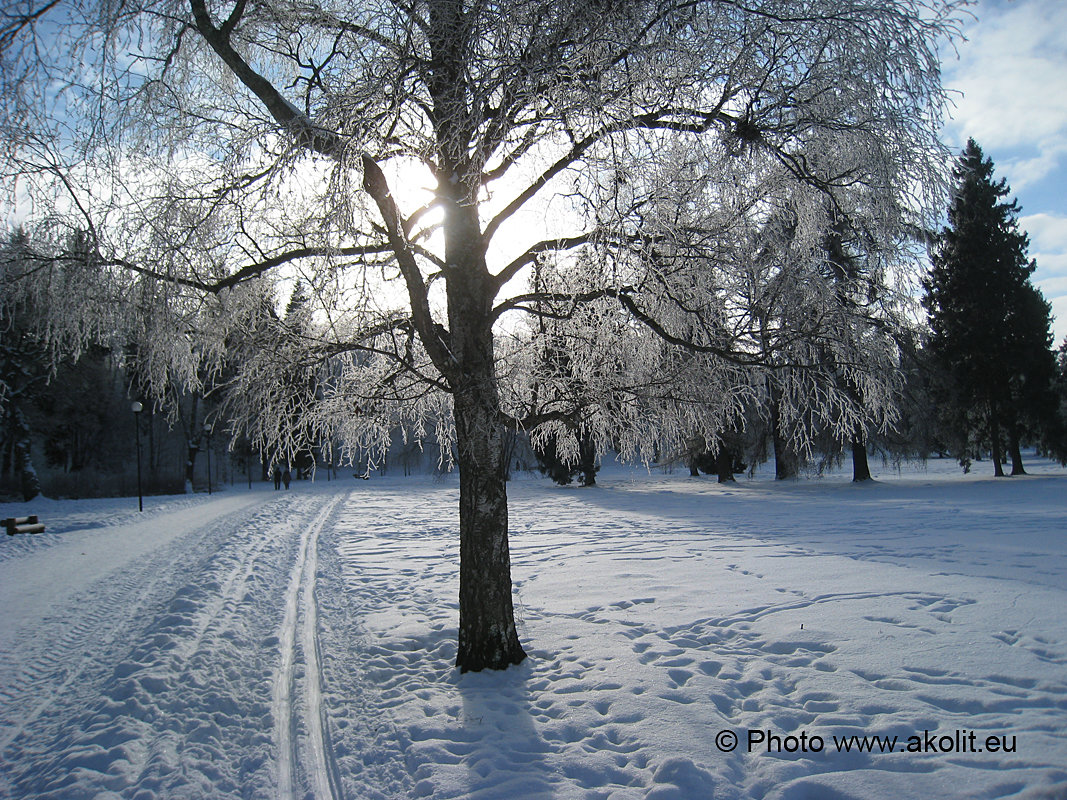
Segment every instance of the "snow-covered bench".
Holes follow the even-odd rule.
[[[33,534],[45,532],[45,525],[39,522],[37,515],[31,515],[26,517],[16,517],[3,519],[2,523],[8,535],[13,535],[19,533],[29,533]]]

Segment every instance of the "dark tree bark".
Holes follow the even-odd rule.
[[[857,438],[852,441],[853,482],[862,482],[872,480],[872,477],[869,466],[867,450],[865,443],[861,439]]]
[[[493,398],[480,391],[467,391],[456,394],[455,406],[460,484],[460,556],[459,639],[456,664],[462,672],[504,668],[521,662],[526,655],[519,642],[514,621],[508,529],[508,514],[498,410],[493,408]]]
[[[1024,468],[1021,452],[1020,437],[1018,423],[1013,420],[1008,423],[1009,451],[1012,464],[1011,475],[1014,476],[1027,474]]]
[[[721,444],[716,453],[716,469],[718,477],[718,483],[722,483],[735,482],[733,471],[733,455],[727,447]]]
[[[771,428],[775,460],[775,480],[786,480],[796,478],[798,473],[797,459],[789,446],[786,438],[783,433],[780,410],[781,400],[781,393],[772,382],[770,396]]]
[[[14,442],[15,468],[19,476],[21,494],[24,501],[29,502],[40,494],[41,488],[39,480],[31,461],[30,429],[20,408],[13,409],[15,437]]]
[[[190,439],[187,446],[187,455],[185,465],[185,483],[188,491],[191,491],[194,482],[195,470],[195,462],[200,449],[198,443],[194,440]]]
[[[795,457],[791,452],[785,440],[776,429],[774,436],[775,464],[775,480],[785,480],[797,478],[798,473],[798,468]]]
[[[1003,466],[1003,455],[1001,443],[1001,428],[999,416],[999,410],[995,401],[990,403],[990,432],[992,456],[995,477],[1004,477]]]
[[[581,485],[584,487],[591,487],[596,485],[596,474],[599,469],[596,462],[596,449],[593,443],[587,436],[580,437],[579,448],[580,460],[579,465],[581,477]]]

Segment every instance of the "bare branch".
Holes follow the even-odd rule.
[[[390,244],[406,283],[413,321],[421,339],[436,367],[447,377],[455,378],[456,365],[445,338],[446,334],[443,328],[434,321],[429,306],[427,288],[404,229],[403,221],[381,168],[368,155],[362,155],[362,161],[364,178],[363,186],[375,202],[384,221]]]
[[[339,162],[344,160],[345,150],[343,141],[335,134],[316,125],[289,101],[263,76],[254,70],[233,47],[230,41],[232,26],[217,28],[212,21],[204,0],[189,0],[196,27],[203,38],[233,73],[261,102],[274,119],[288,131],[297,143]],[[243,3],[239,2],[235,12],[243,8]]]

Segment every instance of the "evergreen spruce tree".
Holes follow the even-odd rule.
[[[955,412],[951,416],[969,429],[960,432],[960,440],[981,448],[987,442],[992,453],[995,475],[1002,476],[1006,441],[1012,460],[1012,474],[1023,473],[1019,442],[1024,433],[1036,434],[1048,418],[1048,401],[1054,369],[1050,350],[1049,306],[1029,280],[1037,264],[1028,258],[1028,236],[1018,228],[1018,203],[1006,200],[1010,190],[1004,179],[994,180],[994,166],[972,138],[956,164],[947,227],[942,231],[927,280],[924,301],[931,329],[930,350],[947,377],[939,401],[950,405]],[[963,464],[970,454],[957,452]]]

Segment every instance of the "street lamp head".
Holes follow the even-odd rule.
[[[134,414],[139,414],[143,409],[142,403],[138,401],[134,401],[131,405],[131,409]]]

